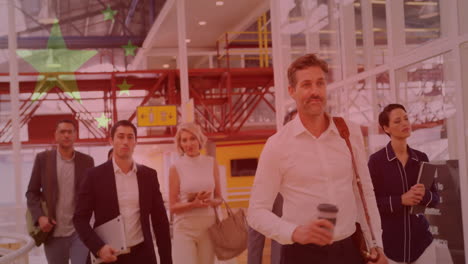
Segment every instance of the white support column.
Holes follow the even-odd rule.
[[[404,4],[403,0],[393,0],[391,1],[386,1],[386,10],[387,38],[389,53],[388,51],[389,57],[395,56],[400,54],[404,51],[406,39],[405,30]]]
[[[460,140],[458,151],[459,160],[460,180],[461,190],[462,210],[464,241],[465,259],[465,263],[468,263],[468,206],[468,170],[467,166],[468,134],[468,107],[462,102],[467,102],[468,98],[468,75],[460,73],[468,71],[468,43],[464,43],[455,51],[454,49],[454,63],[459,66],[455,73],[455,78],[457,90],[456,93],[456,107],[457,111],[456,115],[457,127],[457,135]]]
[[[332,80],[337,81],[343,79],[342,71],[341,62],[339,54],[340,48],[340,42],[338,37],[339,31],[339,27],[337,19],[338,15],[336,9],[337,11],[335,0],[328,0],[328,19],[330,30],[330,45],[329,49],[331,60],[331,65],[336,67],[332,69]]]
[[[347,4],[343,3],[338,6],[339,8],[339,28],[336,29],[339,30],[340,41],[337,50],[340,50],[341,60],[342,73],[343,79],[357,74],[356,53],[356,39],[355,35],[356,30],[355,25],[354,7],[352,3]],[[344,86],[346,110],[344,116],[349,118],[349,110],[352,104],[352,99],[350,98],[351,90],[355,84],[350,85],[352,86]]]
[[[177,15],[178,37],[178,60],[177,60],[180,72],[180,77],[181,99],[182,119],[184,122],[187,118],[187,114],[185,110],[186,109],[185,105],[188,103],[189,99],[188,67],[187,48],[186,43],[186,19],[185,12],[186,14],[185,4],[185,0],[177,0]]]
[[[365,0],[360,1],[361,6],[363,38],[363,44],[364,66],[365,72],[375,68],[375,45],[374,34],[373,27],[374,29],[372,6],[372,2]],[[373,76],[366,78],[366,87],[370,87],[371,96],[373,121],[369,128],[369,137],[378,133],[378,119],[379,109],[377,109],[378,100],[377,97],[377,89],[376,77],[374,74]],[[375,150],[371,145],[369,139],[369,150],[372,154]]]
[[[458,12],[455,14],[458,14],[458,22],[459,28],[461,33],[464,34],[468,33],[468,17],[466,14],[466,10],[468,10],[468,1],[464,0],[458,0]]]
[[[12,151],[16,194],[15,192],[16,208],[16,232],[20,233],[24,233],[22,225],[24,214],[21,209],[22,205],[22,198],[24,194],[22,187],[22,176],[21,165],[22,161],[21,154],[20,127],[19,102],[19,92],[18,69],[18,64],[16,52],[17,46],[17,38],[15,16],[14,0],[8,0],[8,25],[9,29],[8,34],[9,55],[10,89],[11,111],[12,128],[13,132],[12,145]]]
[[[454,51],[441,55],[443,63],[442,67],[444,87],[444,96],[453,96],[455,101],[456,93],[456,89],[462,85],[455,85],[456,82],[454,76],[457,70],[462,65],[456,65],[453,55]],[[458,152],[458,148],[463,145],[459,143],[459,139],[463,137],[458,137],[457,133],[458,125],[456,121],[456,115],[451,115],[453,116],[446,117],[445,124],[447,130],[448,148],[449,159],[460,159]],[[463,109],[456,109],[456,112],[463,112]]]
[[[363,26],[363,49],[365,70],[367,71],[371,69],[375,68],[375,53],[374,55],[375,47],[374,34],[373,30],[374,26],[373,20],[372,3],[366,0],[361,0],[362,28]]]
[[[386,64],[392,65],[389,71],[390,86],[392,97],[397,101],[399,101],[399,89],[397,86],[395,70],[393,60],[394,57],[401,54],[403,52],[405,45],[405,27],[404,23],[405,19],[404,14],[404,4],[403,0],[394,0],[390,1],[386,1],[387,36],[388,50],[388,55]]]
[[[208,55],[208,59],[209,67],[210,69],[214,68],[213,61],[213,55]]]
[[[272,44],[274,77],[275,89],[275,98],[276,120],[276,126],[278,130],[283,126],[282,124],[285,114],[284,104],[285,100],[285,94],[284,89],[287,89],[287,80],[285,79],[286,73],[284,70],[286,66],[285,56],[289,56],[289,53],[287,54],[284,52],[282,44],[281,27],[281,0],[271,0],[270,4],[271,8],[270,10],[271,18]]]
[[[306,25],[304,35],[305,33],[306,47],[306,53],[311,53],[318,54],[320,51],[320,45],[319,30],[320,30],[317,26],[318,20],[313,17],[316,13],[312,12],[318,8],[317,1],[308,1],[304,3],[305,10],[303,12],[305,13]]]
[[[442,1],[439,3],[440,25],[440,31],[441,33],[440,38],[446,38],[455,41],[458,35],[458,31],[457,20],[453,14],[456,14],[456,1],[450,1],[451,3]],[[452,90],[455,94],[452,95],[456,97],[457,89],[463,85],[455,79],[456,72],[461,68],[461,61],[457,64],[453,56],[456,50],[458,50],[458,45],[456,45],[453,51],[443,54],[442,57],[443,64],[442,64],[446,88]],[[460,160],[458,153],[459,148],[465,144],[459,144],[459,140],[464,138],[460,136],[457,133],[459,125],[457,124],[456,115],[447,118],[446,121],[447,134],[449,159],[455,159]],[[456,112],[463,114],[463,105],[461,109],[456,108]],[[450,13],[452,11],[455,13]]]
[[[455,112],[456,126],[452,127],[456,130],[457,135],[458,151],[460,187],[461,203],[464,239],[465,263],[468,263],[468,186],[468,171],[467,164],[468,134],[465,129],[468,124],[467,120],[468,114],[468,109],[464,110],[464,98],[467,98],[468,79],[465,74],[468,69],[468,44],[464,44],[457,41],[459,33],[459,18],[456,14],[461,14],[463,17],[465,14],[457,12],[461,7],[457,1],[440,1],[441,19],[442,28],[448,32],[446,34],[444,31],[442,36],[446,36],[451,40],[452,52],[451,56],[449,60],[444,59],[444,63],[448,62],[455,64],[451,71],[451,75],[455,83],[456,95],[455,93],[456,114]]]
[[[347,4],[342,4],[339,6],[340,22],[339,32],[341,37],[340,45],[343,76],[344,79],[353,75],[357,74],[356,51],[356,31],[355,22],[354,7],[352,3]]]
[[[445,38],[450,37],[457,36],[458,32],[456,32],[458,28],[458,26],[449,24],[454,22],[454,20],[450,17],[454,16],[456,17],[454,14],[458,14],[456,12],[453,14],[450,13],[450,5],[445,3],[443,2],[445,1],[440,1],[439,3],[440,29],[440,38]],[[455,1],[450,1],[453,2],[457,2]]]

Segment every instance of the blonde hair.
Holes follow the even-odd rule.
[[[204,135],[200,126],[194,123],[181,123],[178,127],[175,137],[177,151],[183,156],[184,152],[181,146],[181,132],[184,131],[188,132],[194,135],[197,139],[199,143],[201,149],[205,146],[207,139],[208,138]]]

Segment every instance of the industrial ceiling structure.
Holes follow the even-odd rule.
[[[95,0],[77,1],[39,0],[17,0],[15,5],[20,78],[21,122],[24,142],[33,144],[48,143],[46,139],[31,139],[27,132],[28,125],[34,116],[45,116],[60,112],[69,113],[80,122],[80,137],[83,142],[99,142],[105,140],[108,126],[100,126],[99,119],[104,116],[109,123],[124,118],[135,119],[136,106],[177,104],[181,108],[180,86],[177,0],[119,0],[115,1]],[[203,125],[205,130],[218,138],[266,137],[275,132],[275,116],[271,42],[270,0],[198,0],[185,2],[185,13],[187,60],[190,97],[194,99],[194,109],[196,121]],[[291,36],[291,45],[299,47],[307,45],[304,32],[311,30],[311,26],[300,21],[303,17],[309,16],[320,35],[320,45],[328,45],[331,41],[332,30],[328,21],[328,0],[318,0],[314,6],[306,6],[300,1],[289,1],[288,29]],[[440,22],[437,2],[405,1],[405,32],[408,46],[418,45],[440,36]],[[0,109],[0,142],[6,145],[10,141],[12,130],[9,118],[7,31],[4,27],[0,32]],[[376,48],[385,53],[387,42],[385,10],[385,1],[373,0],[372,5],[374,16],[374,33]],[[357,0],[340,4],[353,4],[356,23],[356,46],[362,48],[361,2]],[[172,136],[175,130],[169,127],[141,128],[141,136],[151,138]],[[324,50],[322,56],[329,61],[329,51]],[[364,70],[364,62],[359,62],[358,71]]]

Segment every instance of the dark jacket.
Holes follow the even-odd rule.
[[[412,262],[418,259],[425,250],[431,243],[433,239],[429,229],[429,224],[426,218],[423,214],[415,215],[410,213],[411,206],[404,206],[401,200],[401,196],[417,183],[417,179],[421,161],[428,161],[428,157],[425,153],[412,149],[408,147],[409,158],[404,168],[399,160],[398,160],[390,143],[385,148],[371,155],[368,165],[373,184],[382,223],[384,251],[387,256],[391,259],[398,262]],[[435,182],[430,190],[426,190],[423,199],[420,204],[427,207],[435,207],[439,202],[439,196],[437,192]]]
[[[112,159],[107,162],[88,171],[85,180],[78,193],[78,199],[73,220],[75,227],[80,238],[93,254],[96,254],[105,244],[89,224],[92,215],[94,212],[95,220],[94,227],[101,225],[115,218],[120,215],[116,185]],[[172,264],[169,224],[161,193],[156,171],[143,165],[137,165],[137,178],[139,194],[140,212],[140,219],[144,241],[144,247],[149,257],[146,263],[157,263],[153,243],[150,226],[150,216],[157,243],[160,259],[162,264]]]
[[[58,198],[57,164],[57,163],[57,149],[37,153],[32,171],[30,180],[26,194],[28,209],[31,211],[32,219],[37,225],[38,218],[45,215],[40,204],[41,200],[45,201],[51,218],[56,219],[56,205]],[[82,183],[87,169],[94,167],[94,161],[92,157],[77,151],[75,151],[75,156],[74,160],[75,164],[74,178],[75,186],[75,195],[79,188]]]

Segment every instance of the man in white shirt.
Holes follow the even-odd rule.
[[[249,207],[248,220],[251,227],[284,245],[282,251],[282,264],[340,264],[344,263],[351,264],[365,263],[351,237],[356,230],[355,223],[360,222],[365,236],[370,241],[369,228],[364,220],[361,202],[353,183],[354,179],[350,153],[331,118],[325,111],[326,105],[326,74],[328,70],[327,63],[311,53],[299,58],[291,64],[288,70],[289,94],[296,101],[298,116],[279,131],[267,141],[259,161]],[[372,254],[380,256],[377,263],[383,264],[387,261],[382,249],[380,219],[368,170],[362,136],[358,126],[347,122],[350,130],[350,139],[356,156],[358,171],[361,177],[365,196],[377,241],[373,241]],[[324,219],[318,219],[317,206],[322,203],[334,204],[339,208],[335,225]],[[271,212],[273,202],[278,192],[284,197],[283,216],[280,218]]]
[[[85,180],[78,193],[78,201],[73,219],[75,227],[84,244],[88,247],[91,253],[100,258],[106,263],[129,264],[138,263],[153,264],[157,263],[150,226],[152,225],[156,240],[161,264],[172,264],[171,247],[169,224],[160,190],[156,171],[143,165],[136,164],[132,157],[137,141],[137,129],[129,120],[120,120],[111,127],[111,135],[110,142],[113,147],[112,159],[88,171]],[[126,242],[126,246],[130,248],[130,253],[118,255],[118,250],[105,243],[90,226],[89,222],[93,212],[95,217],[94,228],[120,216],[122,217]]]

